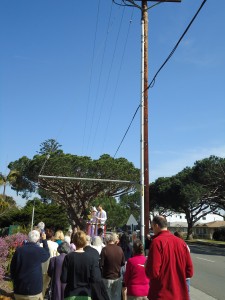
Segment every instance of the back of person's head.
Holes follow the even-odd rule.
[[[112,243],[116,244],[118,241],[118,235],[115,233],[110,233],[106,235],[105,240],[106,243]]]
[[[121,243],[125,243],[128,244],[129,242],[129,236],[125,233],[123,233],[120,237],[120,241]]]
[[[167,227],[167,221],[165,217],[160,215],[156,216],[155,216],[152,221],[152,223],[157,224],[160,229],[168,228]]]
[[[51,229],[47,228],[45,231],[47,241],[48,240],[52,240],[54,236],[54,231]]]
[[[61,254],[62,253],[69,254],[67,253],[71,252],[71,250],[70,246],[67,242],[63,242],[58,246],[57,251],[57,252]]]
[[[55,240],[64,240],[64,234],[62,230],[57,230],[55,234]]]
[[[38,223],[37,226],[41,231],[43,231],[45,227],[45,223],[41,221],[41,222]]]
[[[74,243],[77,249],[80,248],[82,248],[86,246],[86,234],[82,231],[77,231],[74,235],[73,239],[73,243]]]
[[[102,241],[100,237],[99,236],[95,236],[93,239],[93,246],[101,246],[102,245]]]
[[[86,245],[90,245],[92,240],[90,236],[88,235],[86,235]]]
[[[136,239],[133,244],[133,252],[134,256],[136,254],[143,254],[144,252],[144,247],[140,239]]]
[[[69,244],[71,243],[71,237],[67,235],[65,235],[64,240],[66,242]]]
[[[29,232],[28,237],[28,241],[30,242],[37,243],[39,241],[40,237],[40,232],[36,230],[33,230]]]
[[[101,228],[98,228],[97,233],[98,236],[102,236],[103,234],[103,228],[99,227]]]

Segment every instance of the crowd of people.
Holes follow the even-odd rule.
[[[41,221],[28,235],[28,239],[23,246],[17,248],[13,256],[10,267],[11,278],[13,282],[15,299],[22,300],[30,299],[37,300],[49,299],[56,300],[142,300],[155,300],[159,299],[166,300],[189,300],[188,285],[185,281],[193,276],[193,267],[189,249],[184,240],[168,231],[166,219],[162,216],[155,216],[152,222],[153,238],[146,237],[147,247],[137,238],[131,242],[126,233],[119,235],[115,233],[104,234],[103,230],[100,226],[95,235],[91,236],[77,228],[64,234],[61,230],[55,232],[51,229],[45,229]]]

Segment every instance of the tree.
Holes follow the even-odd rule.
[[[17,186],[17,189],[25,193],[37,190],[40,195],[48,193],[48,197],[66,209],[68,217],[72,225],[78,225],[83,228],[87,217],[87,212],[90,206],[96,197],[103,195],[109,197],[116,197],[128,192],[135,192],[137,185],[134,183],[126,183],[76,180],[66,180],[55,178],[39,178],[38,176],[46,160],[46,154],[36,155],[24,167],[24,161],[29,159],[22,158],[9,164],[9,168],[18,170],[21,174],[20,181],[20,186]],[[106,154],[102,155],[99,159],[93,161],[90,157],[65,154],[62,152],[53,152],[45,165],[44,171],[44,175],[50,175],[68,177],[91,178],[104,179],[127,180],[139,182],[139,170],[124,158],[115,159]]]
[[[68,229],[69,225],[66,212],[63,208],[56,204],[49,204],[43,203],[39,198],[34,198],[33,200],[29,200],[24,207],[20,209],[16,208],[8,210],[0,220],[0,227],[7,227],[14,224],[24,226],[30,230],[32,216],[33,206],[35,207],[34,214],[34,225],[37,225],[42,220],[45,224],[46,228],[60,229],[64,230]]]
[[[192,228],[196,222],[209,213],[218,213],[221,208],[221,197],[223,197],[225,190],[225,186],[221,184],[221,179],[217,180],[215,177],[216,173],[218,177],[219,168],[215,168],[217,164],[217,159],[210,158],[205,160],[196,162],[193,168],[186,168],[174,176],[167,178],[160,178],[156,180],[156,182],[150,185],[150,194],[151,204],[156,208],[164,207],[164,208],[179,212],[185,213],[188,225],[187,239],[192,237]],[[214,177],[211,175],[214,174]]]
[[[18,171],[12,170],[11,169],[8,175],[2,175],[4,174],[0,173],[0,185],[3,185],[3,198],[7,197],[6,196],[6,186],[8,185],[15,184],[16,181],[19,175]]]
[[[60,151],[61,146],[56,140],[52,139],[49,139],[40,144],[40,150],[37,152],[40,154],[45,154],[58,153],[62,151],[61,149]]]
[[[208,192],[208,197],[210,201],[216,203],[220,208],[225,209],[225,159],[214,156],[209,156],[211,157],[196,162],[193,168],[193,175],[194,179],[202,185],[207,188]]]

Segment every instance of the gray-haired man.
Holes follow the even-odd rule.
[[[47,261],[50,256],[48,246],[46,239],[46,234],[42,233],[43,248],[37,244],[40,238],[40,233],[36,230],[32,230],[28,235],[28,242],[21,247],[17,248],[13,256],[10,268],[11,277],[13,281],[14,291],[14,296],[16,300],[24,300],[28,299],[37,300],[43,300],[42,291],[43,284],[42,279],[42,269],[41,264],[46,261]]]

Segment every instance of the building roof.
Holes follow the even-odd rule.
[[[203,224],[198,224],[194,227],[203,227],[214,228],[225,227],[225,221],[214,221],[212,222],[211,222]]]
[[[187,222],[168,222],[168,227],[167,225],[168,229],[170,227],[184,227],[182,228],[186,227],[184,228],[188,227],[188,226]]]

